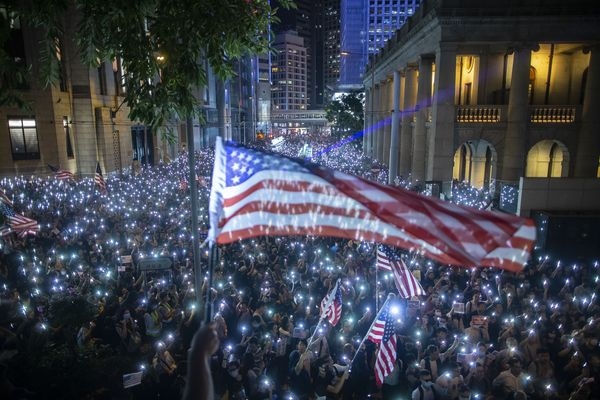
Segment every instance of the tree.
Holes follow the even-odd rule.
[[[65,37],[65,32],[75,31],[74,39],[83,62],[95,68],[103,61],[119,60],[125,72],[125,102],[130,109],[130,119],[140,121],[151,126],[156,132],[175,116],[182,120],[191,117],[201,118],[199,103],[194,90],[207,84],[207,73],[205,65],[201,60],[205,60],[220,78],[226,79],[234,74],[233,62],[244,55],[265,53],[269,47],[269,26],[276,18],[268,0],[59,0],[55,1],[39,0],[8,0],[7,4],[8,14],[15,16],[26,16],[26,20],[42,31],[41,52],[44,61],[40,69],[40,77],[46,86],[58,81],[59,63],[56,44],[71,38]],[[75,10],[79,19],[65,18],[68,12]],[[294,7],[291,0],[279,1],[283,7]],[[6,45],[7,35],[0,35],[1,44]],[[0,23],[7,24],[9,19],[1,18]],[[0,63],[6,61],[0,52]]]
[[[364,129],[364,93],[355,91],[343,95],[338,99],[332,100],[325,108],[327,121],[334,123],[334,135],[341,138],[352,135]]]

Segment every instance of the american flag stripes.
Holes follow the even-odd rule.
[[[2,237],[11,233],[12,233],[12,230],[9,225],[5,224],[1,224],[3,225],[0,225],[0,237]]]
[[[74,175],[69,171],[63,170],[58,167],[48,164],[48,166],[54,174],[57,179],[60,180],[74,180]]]
[[[375,362],[375,375],[378,386],[382,385],[384,379],[394,368],[397,352],[397,338],[395,332],[395,319],[391,310],[391,301],[386,301],[367,334],[367,338],[376,344],[379,344],[379,350]]]
[[[3,202],[0,202],[0,209],[5,216],[7,220],[9,226],[11,230],[22,236],[29,234],[34,234],[39,231],[39,226],[36,220],[32,219],[16,213],[13,209]],[[3,234],[6,234],[10,232],[3,231]]]
[[[342,309],[342,294],[338,279],[333,289],[324,297],[321,303],[321,318],[326,319],[334,327],[339,321],[341,317]]]
[[[425,256],[440,263],[467,267],[492,266],[519,272],[527,261],[535,239],[535,227],[532,221],[515,216],[463,207],[332,170],[307,162],[246,148],[240,145],[224,142],[217,137],[210,203],[211,231],[209,239],[223,245],[247,238],[269,235],[305,235],[327,236],[380,243],[404,249],[419,250]]]
[[[380,246],[377,250],[376,268],[392,272],[395,285],[399,293],[401,298],[410,298],[414,296],[425,295],[426,293],[419,282],[408,268],[402,259],[385,246]]]
[[[107,191],[106,187],[106,183],[103,177],[101,168],[99,162],[97,162],[97,166],[94,178],[95,183],[98,187],[101,193],[106,193]]]

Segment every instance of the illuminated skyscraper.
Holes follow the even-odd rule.
[[[370,56],[377,53],[395,32],[400,27],[406,22],[407,18],[413,14],[419,5],[420,0],[342,0],[340,9],[341,23],[340,37],[341,41],[341,50],[339,87],[348,89],[361,87],[364,70]]]
[[[272,60],[272,79],[273,81],[272,92],[273,110],[307,110],[307,56],[303,38],[299,36],[297,32],[293,31],[287,31],[276,36],[274,41],[273,46],[277,51]]]

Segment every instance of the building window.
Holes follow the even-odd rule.
[[[74,154],[71,137],[70,127],[68,119],[68,117],[64,116],[63,119],[63,124],[65,136],[67,157],[70,159],[74,159]]]
[[[40,159],[38,139],[35,119],[32,117],[9,117],[8,122],[11,145],[11,148],[13,160],[21,160]]]

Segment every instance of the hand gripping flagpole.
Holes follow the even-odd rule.
[[[366,340],[370,333],[374,325],[382,311],[383,310],[385,309],[387,303],[392,299],[396,297],[393,293],[389,293],[385,301],[382,306],[377,313],[367,332],[356,349],[356,351],[349,365],[350,370],[351,369],[354,362],[360,350],[360,349]]]
[[[334,287],[328,294],[329,297],[326,303],[324,307],[321,308],[320,313],[320,318],[312,335],[307,343],[307,349],[313,341],[314,337],[318,331],[319,327],[325,318],[324,317],[323,310],[328,310],[333,302],[335,298],[338,287],[339,287],[340,279],[338,278]],[[329,296],[330,294],[334,294],[333,295]]]

